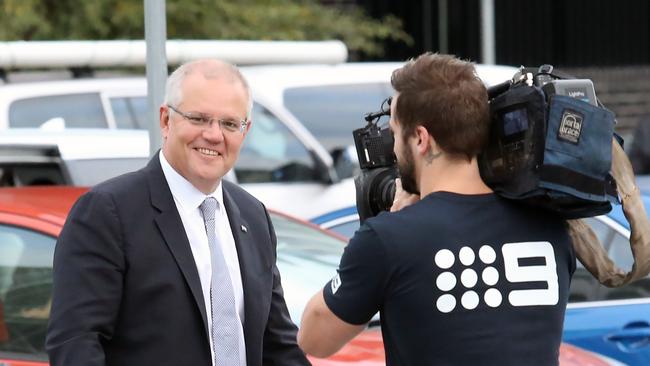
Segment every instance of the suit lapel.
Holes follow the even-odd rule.
[[[204,299],[198,272],[187,236],[173,198],[161,167],[158,154],[156,153],[149,163],[146,169],[151,195],[151,202],[152,206],[159,210],[159,215],[154,219],[165,242],[175,259],[190,289],[202,317],[206,334],[208,337],[208,325]]]

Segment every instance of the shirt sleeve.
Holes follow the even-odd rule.
[[[386,251],[377,233],[367,225],[362,225],[346,247],[337,270],[337,275],[325,285],[323,293],[325,302],[331,311],[342,320],[348,323],[359,325],[369,322],[380,309],[384,296],[389,269],[387,268]]]

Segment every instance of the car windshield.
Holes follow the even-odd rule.
[[[272,213],[271,217],[277,237],[277,265],[282,277],[282,284],[284,291],[284,296],[292,319],[297,325],[300,321],[303,309],[310,298],[324,286],[326,282],[334,276],[344,248],[345,242],[318,229],[289,219],[284,216]]]
[[[365,83],[338,85],[329,85],[289,88],[284,93],[284,104],[324,146],[328,151],[354,145],[352,137],[352,131],[365,125],[364,117],[366,113],[379,111],[382,101],[393,94],[393,90],[389,82],[380,82],[376,83]]]

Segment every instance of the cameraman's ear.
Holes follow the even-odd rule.
[[[417,151],[422,154],[428,152],[429,148],[433,149],[436,145],[432,136],[428,132],[425,127],[421,126],[416,127]]]

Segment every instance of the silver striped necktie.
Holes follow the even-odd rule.
[[[212,276],[210,294],[210,298],[212,314],[212,340],[214,351],[214,366],[235,366],[240,365],[239,343],[239,334],[238,330],[240,326],[236,310],[233,286],[223,252],[216,235],[216,226],[215,215],[218,202],[214,197],[207,197],[199,207],[202,212],[211,255]]]

